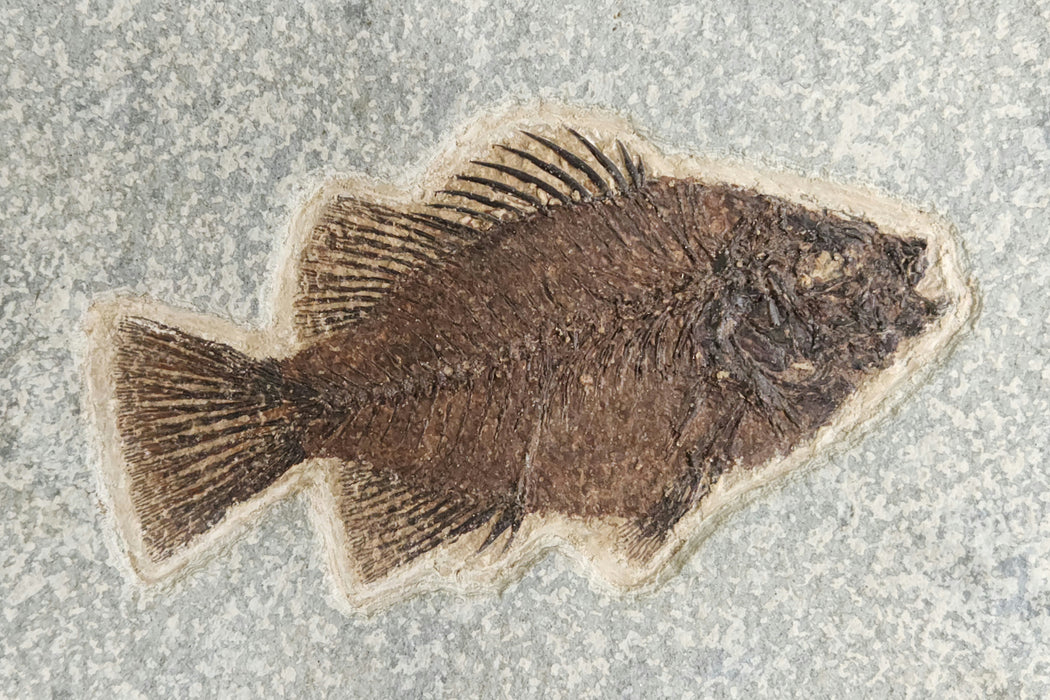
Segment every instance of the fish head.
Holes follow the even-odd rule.
[[[778,286],[783,292],[779,297],[796,317],[796,331],[802,342],[792,343],[793,350],[805,362],[834,357],[836,363],[845,363],[854,369],[869,369],[884,366],[903,339],[920,335],[943,311],[944,303],[925,296],[918,290],[928,268],[925,239],[898,236],[882,232],[871,222],[830,214],[817,215],[808,212],[783,227],[790,238],[787,248],[794,251],[794,264],[781,270]]]
[[[872,223],[841,216],[792,208],[752,229],[748,244],[736,246],[739,255],[725,265],[725,318],[718,325],[716,348],[732,349],[710,354],[717,362],[728,366],[728,374],[777,412],[790,416],[791,425],[813,427],[824,423],[831,413],[864,377],[890,365],[902,340],[919,335],[944,311],[944,303],[924,297],[919,290],[927,270],[926,243],[922,239],[901,237],[882,232]]]

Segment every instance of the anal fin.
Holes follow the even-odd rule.
[[[449,490],[423,489],[410,485],[395,473],[348,461],[340,467],[337,476],[337,511],[345,529],[345,543],[348,555],[364,582],[371,583],[438,547],[479,529],[494,520],[493,532],[505,530],[506,513],[512,508],[508,504],[483,500],[478,497]]]

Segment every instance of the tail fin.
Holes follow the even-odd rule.
[[[164,568],[163,563],[220,523],[232,506],[252,499],[305,457],[299,438],[305,407],[310,404],[311,390],[285,381],[275,360],[255,360],[226,345],[199,338],[143,317],[123,317],[116,328],[110,380],[115,388],[115,420],[124,472],[118,479],[140,528],[142,552],[131,554],[149,559],[136,568]]]

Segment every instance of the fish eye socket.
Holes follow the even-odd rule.
[[[840,254],[825,250],[814,250],[802,256],[797,266],[797,270],[799,281],[803,287],[826,284],[841,278],[845,272],[846,259]]]

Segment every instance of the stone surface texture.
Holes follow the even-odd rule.
[[[0,2],[0,622],[0,695],[7,697],[160,697],[355,696],[453,697],[1046,696],[1050,691],[1050,147],[1050,5],[1044,2],[629,2],[594,0],[245,3],[83,2],[63,4]],[[115,289],[251,325],[267,324],[277,256],[294,209],[330,173],[360,172],[387,181],[411,177],[477,111],[538,100],[601,107],[631,119],[643,134],[680,149],[878,189],[941,214],[957,226],[981,294],[983,311],[952,353],[894,414],[869,429],[867,437],[765,493],[728,518],[667,584],[639,596],[604,592],[554,554],[501,593],[469,599],[443,593],[425,594],[369,617],[344,615],[335,608],[319,545],[299,497],[278,504],[252,529],[193,575],[158,590],[134,586],[108,542],[112,522],[103,513],[81,404],[84,313],[93,298]]]

